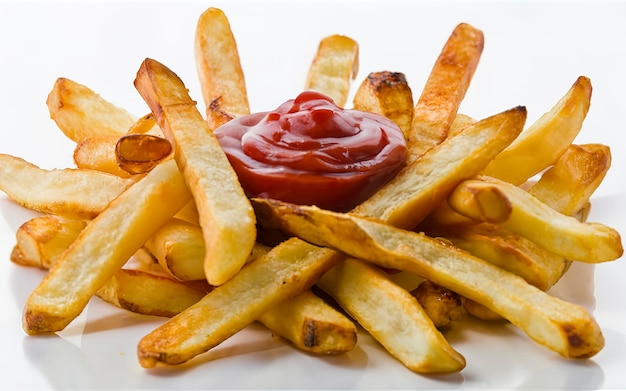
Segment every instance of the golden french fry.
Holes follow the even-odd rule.
[[[494,177],[516,185],[520,185],[533,176],[553,164],[567,149],[579,132],[588,111],[592,92],[592,87],[589,78],[581,76],[551,110],[547,112],[528,128],[508,147],[494,159],[485,169],[484,175]]]
[[[71,80],[64,78],[58,78],[46,101],[51,117],[66,136],[75,142],[79,142],[88,137],[97,136],[122,135],[135,123],[135,117],[123,109],[114,105],[87,87]]]
[[[480,204],[480,210],[504,209],[504,207],[495,207],[491,205],[482,205],[483,202],[503,202],[510,206],[510,213],[498,222],[500,226],[528,239],[556,254],[568,259],[589,263],[596,263],[614,260],[620,257],[624,253],[620,235],[616,230],[599,223],[583,223],[572,217],[560,213],[522,189],[509,183],[485,176],[481,176],[476,179],[467,180],[458,185],[448,200],[453,209],[462,214],[480,221],[486,221],[485,216],[473,212],[468,214],[463,207],[466,203],[457,201],[457,199],[484,192],[501,194],[499,197],[474,197],[475,201]]]
[[[147,59],[142,63],[135,80],[135,86],[151,109],[165,135],[175,146],[175,159],[195,200],[205,241],[205,275],[211,285],[221,285],[235,275],[244,264],[256,241],[256,232],[254,212],[226,156],[206,122],[197,110],[195,102],[191,99],[184,84],[171,70],[154,60]]]
[[[132,177],[130,173],[120,168],[117,162],[115,151],[116,145],[120,137],[116,135],[98,136],[88,137],[77,143],[73,155],[74,164],[79,168],[101,171],[107,173],[123,178],[127,178]]]
[[[604,345],[604,338],[596,321],[583,307],[566,302],[550,295],[527,283],[523,279],[443,242],[419,233],[399,229],[377,221],[348,214],[342,214],[305,206],[298,206],[271,200],[254,199],[253,203],[260,222],[283,230],[318,245],[333,248],[355,257],[389,268],[413,272],[489,308],[526,332],[532,339],[565,357],[572,358],[588,358],[600,351]]]
[[[133,184],[135,180],[122,178],[106,173],[85,169],[58,169],[48,170],[42,169],[20,158],[0,153],[0,189],[18,204],[27,208],[41,212],[83,218],[92,218],[101,212],[114,199]]]
[[[313,90],[331,97],[337,106],[344,107],[347,101],[350,86],[352,81],[356,76],[359,64],[358,59],[359,54],[358,43],[352,39],[348,37],[340,35],[331,35],[321,40],[318,49],[312,62],[309,68],[304,88],[307,90]]]
[[[156,119],[152,113],[148,113],[142,117],[137,120],[128,130],[125,134],[151,134],[157,136],[162,135],[162,133],[156,122]]]
[[[554,209],[566,215],[573,216],[585,207],[594,191],[598,188],[611,165],[610,147],[598,144],[585,144],[583,145],[570,145],[568,149],[552,167],[544,172],[539,180],[528,189],[529,193],[549,205]]]
[[[47,333],[62,330],[81,312],[90,299],[103,284],[114,275],[157,229],[175,214],[191,197],[179,172],[174,161],[169,161],[160,165],[118,197],[89,224],[30,295],[25,305],[23,320],[23,328],[29,334]]]
[[[147,368],[154,367],[157,363],[180,364],[210,349],[261,317],[267,310],[309,288],[329,269],[339,260],[339,254],[334,251],[310,245],[304,245],[299,239],[291,239],[274,248],[270,252],[247,265],[231,279],[208,294],[199,302],[171,319],[142,338],[138,345],[139,364]]]
[[[130,134],[120,137],[116,144],[115,153],[116,159],[119,167],[131,174],[143,174],[149,171],[162,161],[170,156],[173,150],[172,145],[169,141],[161,137],[155,136],[148,134]]]
[[[447,138],[449,130],[457,114],[458,109],[468,89],[484,47],[484,37],[481,31],[466,23],[457,25],[445,44],[431,71],[427,81],[415,107],[411,129],[407,138],[409,151],[409,161],[412,161]]]
[[[403,73],[385,71],[383,72],[372,72],[365,78],[357,90],[354,97],[353,102],[354,109],[375,113],[386,117],[396,123],[407,138],[413,117],[414,105],[412,92]]]
[[[476,175],[487,165],[490,160],[509,144],[521,132],[526,116],[525,108],[518,107],[474,123],[456,136],[448,139],[426,153],[408,165],[372,196],[352,210],[355,214],[380,218],[392,225],[404,228],[413,228],[441,203],[461,180]]]
[[[195,35],[195,57],[196,65],[210,128],[215,129],[222,123],[224,117],[213,115],[214,111],[208,109],[214,102],[219,102],[220,112],[232,117],[237,117],[250,114],[246,86],[235,39],[231,30],[230,23],[222,10],[215,8],[208,8],[198,19]]]
[[[290,341],[299,349],[317,354],[332,355],[344,353],[353,349],[357,341],[357,330],[355,324],[349,319],[324,301],[309,290],[306,290],[293,298],[278,304],[259,317],[259,321],[275,333]]]
[[[462,303],[462,298],[458,294],[440,286],[426,279],[410,292],[418,301],[428,316],[437,328],[445,328],[449,326],[452,321],[462,318],[464,313]]]
[[[450,346],[441,333],[434,328],[432,322],[414,297],[405,290],[389,280],[383,273],[356,259],[346,258],[321,277],[317,285],[328,293],[363,327],[379,342],[384,346],[387,351],[411,370],[420,373],[435,373],[456,372],[465,367],[465,358]]]

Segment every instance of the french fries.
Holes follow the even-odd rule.
[[[162,161],[170,156],[172,149],[171,143],[163,138],[147,134],[130,134],[120,137],[116,144],[115,154],[118,166],[125,171],[131,174],[143,174],[149,171]]]
[[[502,316],[526,332],[532,339],[565,357],[572,358],[593,357],[604,345],[604,339],[600,329],[593,317],[582,307],[557,299],[528,284],[522,279],[454,247],[421,234],[399,229],[383,223],[349,214],[341,214],[306,206],[298,206],[271,200],[254,199],[253,203],[260,222],[271,227],[277,227],[318,245],[331,247],[357,258],[367,260],[383,267],[413,272],[481,304]]]
[[[348,37],[340,35],[333,35],[322,39],[312,63],[309,69],[304,88],[307,90],[314,90],[324,94],[330,96],[337,105],[341,107],[345,106],[348,96],[350,84],[358,72],[358,43],[352,39]]]
[[[211,285],[220,285],[230,279],[241,269],[252,249],[256,239],[256,230],[254,213],[234,172],[214,135],[196,108],[195,103],[190,97],[182,81],[172,72],[157,61],[147,59],[142,63],[135,80],[135,86],[153,112],[167,139],[175,145],[175,159],[195,200],[205,241],[205,260],[204,265],[206,278]]]

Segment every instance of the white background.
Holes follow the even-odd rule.
[[[45,100],[57,77],[67,77],[90,87],[107,99],[140,116],[149,111],[131,84],[141,61],[148,56],[162,62],[182,77],[195,100],[201,101],[193,56],[193,38],[197,17],[210,5],[225,10],[238,43],[253,111],[272,109],[302,89],[306,73],[321,37],[337,33],[348,35],[360,42],[360,70],[354,87],[371,71],[387,70],[404,72],[417,97],[442,46],[456,24],[467,21],[484,31],[486,43],[481,62],[460,111],[479,119],[521,104],[528,108],[529,123],[551,108],[581,74],[590,77],[594,88],[591,108],[577,142],[595,142],[611,145],[614,165],[594,198],[591,218],[626,232],[625,148],[618,138],[624,132],[626,40],[626,2],[616,1],[199,1],[0,1],[0,151],[24,158],[44,168],[72,166],[73,145],[50,121]],[[626,388],[626,311],[624,307],[626,267],[622,260],[593,267],[577,265],[554,293],[592,309],[606,337],[606,348],[590,361],[567,361],[538,345],[514,328],[473,323],[456,324],[447,335],[453,346],[467,358],[467,367],[459,374],[429,377],[413,374],[389,356],[365,334],[360,336],[358,349],[343,356],[327,358],[308,356],[291,348],[259,326],[250,327],[192,363],[175,368],[141,369],[134,354],[137,341],[164,319],[139,316],[118,310],[94,298],[82,315],[59,335],[26,337],[21,328],[21,306],[44,273],[10,264],[9,257],[17,227],[33,214],[18,207],[0,195],[0,376],[5,389],[183,389],[266,388],[473,389],[480,388],[607,389]]]

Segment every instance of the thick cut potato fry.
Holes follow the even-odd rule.
[[[341,107],[345,106],[348,97],[350,86],[358,72],[359,62],[358,58],[359,54],[358,43],[352,39],[348,37],[340,35],[331,35],[321,40],[315,56],[309,68],[304,88],[307,90],[313,90],[331,97],[336,104]]]
[[[484,37],[481,31],[466,23],[457,25],[445,44],[433,67],[415,107],[411,128],[407,139],[408,143],[409,161],[415,160],[429,149],[437,145],[446,139],[450,128],[457,114],[458,109],[469,87],[483,50],[484,44]]]
[[[412,92],[403,73],[386,71],[382,72],[372,72],[365,78],[357,90],[353,99],[353,105],[354,109],[380,114],[393,121],[399,126],[406,138],[408,135],[413,116],[414,104]]]
[[[174,279],[140,270],[126,269],[120,269],[97,290],[96,295],[107,302],[123,309],[142,314],[155,316],[172,317],[199,301],[208,291],[197,289]]]
[[[304,245],[299,239],[291,239],[274,248],[270,252],[247,265],[229,281],[216,288],[199,302],[157,328],[141,339],[138,346],[139,363],[146,368],[154,367],[157,363],[180,364],[212,348],[261,317],[269,309],[309,288],[340,259],[339,254],[334,251],[310,245]]]
[[[171,143],[164,138],[147,134],[130,134],[120,137],[116,144],[115,153],[116,159],[119,167],[131,174],[143,174],[149,171],[162,161],[170,157],[173,149]]]
[[[117,162],[115,151],[116,146],[120,136],[113,135],[111,136],[98,136],[88,137],[79,142],[74,149],[73,158],[75,164],[79,168],[95,170],[111,174],[123,178],[128,178],[132,176],[130,173],[120,168]]]
[[[306,290],[298,295],[275,306],[260,317],[259,321],[273,332],[292,342],[299,349],[322,355],[332,355],[344,353],[352,350],[357,343],[357,330],[355,324],[349,319],[317,296],[311,290]]]
[[[435,326],[440,329],[448,327],[452,321],[463,318],[464,313],[461,296],[426,279],[410,292],[418,301]]]
[[[591,82],[587,77],[581,76],[551,110],[547,112],[528,128],[508,147],[491,162],[484,171],[485,175],[494,177],[516,185],[520,185],[533,176],[551,165],[565,152],[580,130],[589,108],[592,90]]]
[[[224,13],[216,8],[208,8],[198,19],[195,35],[195,60],[201,88],[206,109],[209,126],[215,130],[221,123],[224,117],[212,115],[215,111],[209,109],[213,102],[219,102],[220,112],[232,117],[248,115],[250,111],[243,71],[241,65],[236,41],[231,30],[230,24]]]
[[[106,173],[85,169],[58,169],[48,170],[42,169],[20,158],[0,153],[0,189],[10,198],[21,206],[40,212],[83,218],[92,218],[101,212],[114,199],[133,184],[135,180],[122,178]]]
[[[525,108],[518,107],[477,122],[467,127],[464,131],[433,148],[404,168],[399,173],[367,200],[356,207],[353,212],[360,215],[380,218],[392,225],[404,228],[414,228],[433,210],[443,201],[459,182],[480,173],[491,159],[507,146],[522,130],[526,116]]]
[[[584,223],[571,216],[560,213],[519,187],[503,181],[481,175],[476,179],[467,180],[460,183],[448,199],[449,204],[458,212],[478,221],[487,221],[486,217],[476,213],[474,209],[469,214],[465,207],[469,203],[459,199],[470,197],[479,205],[479,210],[502,210],[507,209],[511,212],[501,215],[498,222],[500,226],[528,239],[556,254],[568,259],[588,263],[597,263],[615,260],[623,254],[623,248],[620,235],[616,230],[599,223]],[[483,193],[499,193],[499,197],[473,197]],[[508,207],[488,205],[485,203],[506,203]]]
[[[541,178],[527,190],[530,194],[541,200],[559,212],[572,217],[584,208],[593,193],[600,185],[611,165],[610,147],[598,144],[586,144],[584,145],[571,145],[556,163],[542,174]]]
[[[103,284],[114,275],[157,229],[175,214],[191,197],[179,172],[174,161],[168,161],[159,166],[117,198],[88,225],[41,282],[30,295],[25,305],[23,320],[23,328],[29,334],[47,333],[62,330],[81,312],[90,299]]]
[[[89,137],[96,136],[122,135],[132,127],[136,119],[134,115],[106,100],[87,87],[66,78],[58,78],[46,101],[50,115],[62,132],[69,138],[77,143]]]
[[[381,272],[354,258],[347,258],[335,266],[318,281],[317,285],[328,293],[391,354],[408,368],[418,373],[440,373],[460,371],[465,365],[465,359],[449,345],[441,333],[437,331],[417,300],[405,290],[392,282]],[[388,300],[391,295],[394,300]]]
[[[317,245],[330,247],[360,259],[366,260],[384,267],[413,272],[457,293],[481,304],[503,317],[526,332],[532,339],[565,357],[572,358],[588,358],[600,351],[604,345],[603,335],[594,318],[583,307],[566,302],[552,296],[527,283],[523,279],[443,242],[421,234],[396,228],[374,220],[322,210],[314,207],[298,206],[271,200],[253,199],[260,223],[281,229]]]
[[[165,135],[175,146],[175,159],[195,200],[205,241],[205,275],[211,285],[221,285],[235,275],[244,264],[256,241],[256,232],[254,212],[239,182],[236,174],[208,125],[197,110],[195,102],[191,99],[184,84],[171,70],[154,60],[147,59],[142,63],[135,80],[135,86],[151,109]]]

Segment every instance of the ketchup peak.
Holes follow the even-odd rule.
[[[295,98],[282,104],[274,111],[258,113],[234,119],[215,130],[215,134],[249,196],[271,198],[303,205],[315,205],[322,208],[339,211],[347,211],[366,199],[391,178],[404,166],[406,158],[406,145],[402,132],[394,122],[382,116],[362,111],[344,109],[334,104],[331,98],[317,92],[305,91]]]

